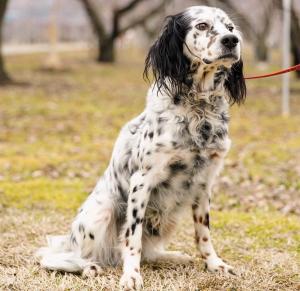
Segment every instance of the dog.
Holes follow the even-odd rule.
[[[205,6],[193,6],[180,13],[166,18],[166,23],[159,37],[150,49],[145,62],[145,79],[152,72],[155,81],[148,91],[146,108],[142,113],[124,126],[116,142],[109,165],[92,192],[80,208],[71,228],[70,235],[48,237],[48,247],[42,248],[38,251],[41,266],[51,270],[61,270],[69,272],[82,272],[86,276],[93,276],[102,272],[102,267],[123,264],[123,274],[120,281],[121,288],[128,290],[140,290],[144,284],[139,270],[141,260],[187,263],[192,259],[189,255],[176,251],[165,250],[164,245],[172,239],[173,231],[183,211],[188,207],[192,207],[196,245],[209,271],[214,272],[232,273],[234,269],[218,256],[212,244],[209,225],[210,198],[214,181],[221,171],[224,158],[230,147],[231,142],[228,135],[229,107],[235,103],[240,104],[245,100],[246,92],[241,55],[241,34],[225,12],[219,9]]]

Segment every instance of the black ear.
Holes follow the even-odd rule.
[[[183,53],[183,46],[185,37],[189,27],[189,18],[182,13],[166,18],[167,22],[158,40],[154,43],[150,49],[145,62],[144,79],[150,79],[148,78],[150,67],[152,70],[155,82],[159,89],[159,90],[164,89],[168,92],[173,94],[180,93],[183,85],[188,83],[186,79],[187,78],[190,66],[190,62],[187,57]]]
[[[227,77],[225,81],[224,85],[229,94],[231,104],[235,103],[240,104],[244,102],[246,97],[246,85],[243,73],[243,62],[241,58],[238,62],[234,63],[230,69],[229,69]]]

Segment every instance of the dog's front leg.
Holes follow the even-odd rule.
[[[195,229],[195,240],[197,247],[200,252],[202,257],[205,261],[208,270],[212,272],[216,272],[233,273],[233,268],[227,264],[223,262],[222,258],[219,258],[215,251],[211,240],[210,229],[210,196],[211,190],[205,185],[203,185],[201,193],[196,197],[192,206],[193,213],[193,217]]]
[[[120,281],[120,286],[125,290],[140,290],[143,286],[143,281],[140,272],[140,265],[142,246],[142,228],[145,211],[149,199],[150,191],[148,182],[149,180],[146,173],[138,172],[131,177],[127,208],[127,218],[123,233],[122,234],[122,240],[123,274]]]

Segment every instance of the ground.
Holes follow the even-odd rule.
[[[99,65],[94,62],[90,53],[62,54],[64,69],[57,72],[42,70],[42,64],[46,55],[8,57],[8,69],[19,83],[0,89],[0,261],[0,290],[117,290],[121,269],[106,268],[104,275],[95,279],[83,279],[78,275],[49,272],[41,269],[33,257],[34,250],[45,244],[45,235],[50,234],[63,234],[67,231],[77,208],[91,190],[107,165],[115,139],[121,126],[143,109],[147,85],[142,79],[142,52],[120,53],[118,63],[114,65]],[[291,117],[280,116],[280,77],[267,80],[248,81],[248,99],[244,106],[232,106],[230,131],[233,144],[223,172],[215,189],[211,219],[213,240],[218,253],[237,269],[237,276],[214,275],[205,271],[203,262],[194,247],[192,219],[189,212],[181,222],[169,248],[187,252],[196,259],[189,267],[167,264],[143,265],[142,270],[146,290],[300,290],[299,264],[300,258],[300,200],[299,196],[300,184],[300,114],[300,82],[292,79]],[[258,70],[247,56],[245,70],[250,74]],[[268,70],[277,69],[276,62]]]

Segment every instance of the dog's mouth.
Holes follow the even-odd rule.
[[[218,60],[231,59],[238,60],[238,56],[236,54],[232,53],[228,53],[224,54],[220,56],[217,58]]]

